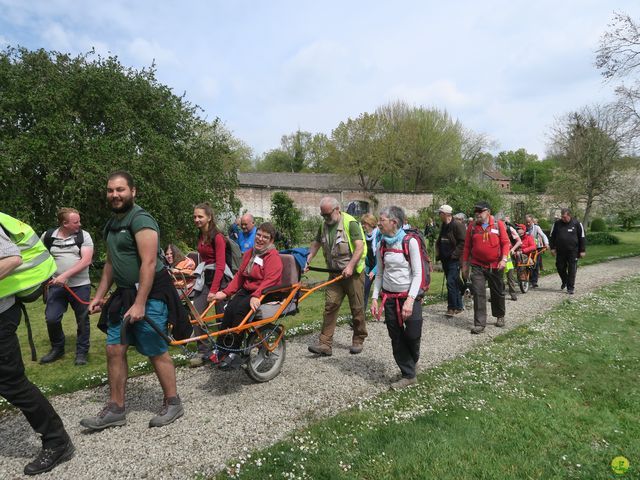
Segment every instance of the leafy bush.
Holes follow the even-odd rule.
[[[302,219],[300,223],[301,227],[301,241],[303,246],[309,245],[315,238],[318,231],[322,224],[322,218],[314,216]]]
[[[551,228],[551,222],[546,218],[540,218],[538,221],[538,223],[542,230],[546,232],[550,230]]]
[[[300,240],[300,228],[301,214],[299,210],[294,206],[293,201],[285,192],[274,192],[271,198],[272,205],[271,210],[271,218],[275,226],[277,231],[281,234],[280,238],[276,238],[276,244],[278,248],[286,248],[287,245],[296,245]]]
[[[615,245],[620,243],[620,240],[615,236],[609,233],[605,232],[591,232],[586,234],[587,245]]]
[[[607,227],[606,223],[604,219],[600,217],[597,217],[592,220],[590,228],[591,232],[606,232],[607,228]]]

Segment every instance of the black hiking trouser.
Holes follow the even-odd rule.
[[[388,298],[384,304],[385,320],[392,346],[393,356],[401,372],[403,378],[415,378],[416,374],[416,365],[419,359],[422,327],[423,321],[422,316],[421,301],[416,299],[414,302],[412,314],[409,318],[400,324],[401,318],[398,318],[402,308],[405,298]]]
[[[50,449],[58,448],[66,444],[69,438],[61,419],[43,393],[26,378],[20,347],[16,331],[21,319],[21,311],[17,303],[0,314],[0,395],[21,411],[35,432],[41,435],[43,448]]]
[[[504,270],[483,267],[472,265],[471,270],[471,280],[473,289],[474,301],[474,326],[486,327],[487,321],[487,307],[485,282],[489,284],[490,294],[491,312],[493,317],[500,318],[505,316],[505,290],[503,276]]]
[[[573,291],[575,287],[575,281],[578,263],[578,252],[574,251],[564,252],[558,250],[556,257],[556,267],[562,283],[566,285],[568,291]]]

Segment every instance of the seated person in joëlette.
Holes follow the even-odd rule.
[[[520,248],[517,254],[518,262],[524,264],[528,263],[528,258],[529,254],[535,251],[537,247],[535,241],[531,235],[526,232],[526,226],[522,224],[517,224],[517,232],[521,239],[522,243]]]
[[[183,271],[192,271],[196,266],[194,261],[190,258],[185,255],[176,245],[172,244],[168,244],[165,250],[165,258],[167,263],[170,268]]]
[[[254,246],[244,254],[239,270],[226,288],[215,293],[215,299],[220,302],[229,298],[219,330],[231,328],[240,324],[250,310],[256,311],[260,306],[260,297],[267,288],[280,285],[283,267],[278,251],[273,247],[276,233],[274,226],[270,223],[263,223],[257,229]],[[229,352],[220,362],[220,368],[224,369],[237,365],[239,356],[236,351],[241,347],[242,335],[230,334],[230,338],[218,340],[218,347],[222,353]]]

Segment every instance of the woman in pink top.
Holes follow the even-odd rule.
[[[193,301],[195,309],[200,313],[205,311],[210,302],[214,300],[214,294],[220,290],[225,279],[224,274],[226,263],[226,241],[224,235],[217,227],[211,206],[207,203],[202,203],[194,206],[193,220],[200,233],[197,248],[201,263],[205,264],[204,276],[205,284],[203,290],[197,294]],[[212,354],[210,342],[198,342],[198,349],[199,354],[190,360],[191,366],[201,366]],[[196,325],[193,330],[197,336],[206,333],[200,327]],[[216,313],[223,313],[223,304],[216,304]]]

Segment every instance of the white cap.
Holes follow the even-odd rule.
[[[451,206],[445,204],[445,205],[440,206],[439,210],[437,211],[439,212],[447,214],[452,214],[453,210]]]

